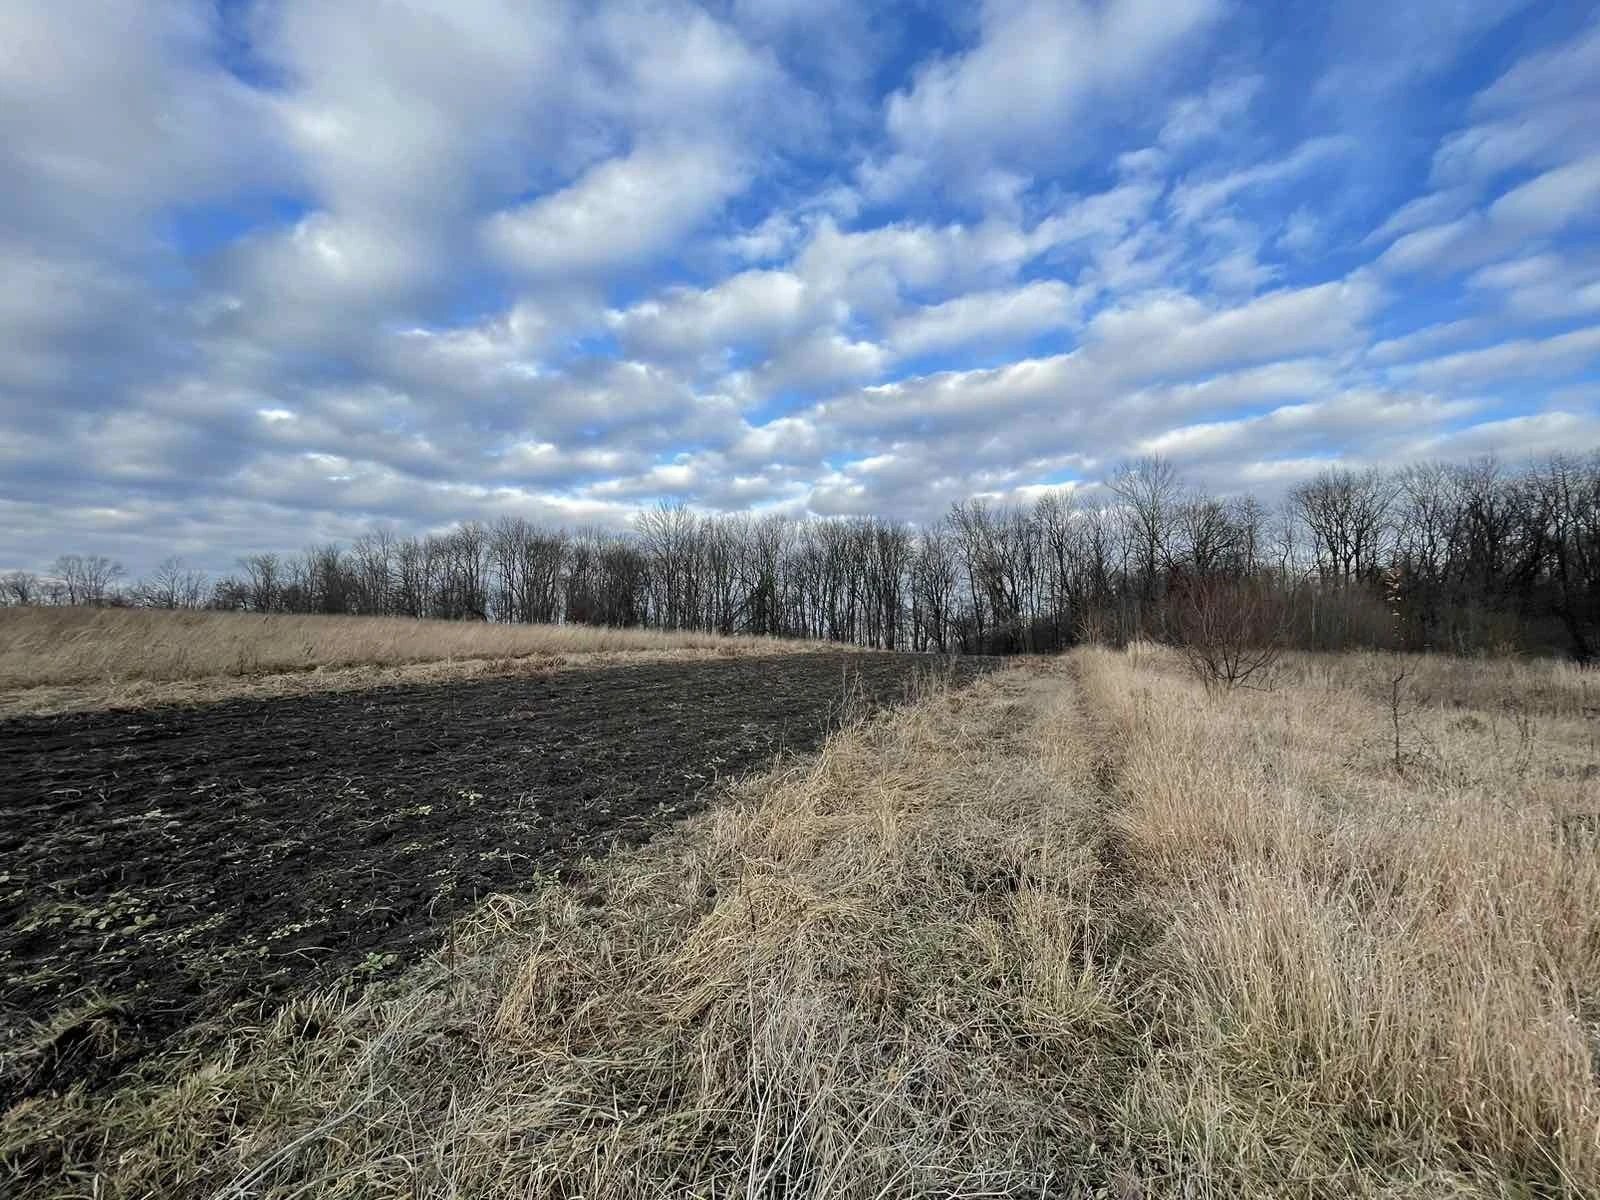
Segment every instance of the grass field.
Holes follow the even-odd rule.
[[[1270,691],[1206,694],[1171,651],[1145,645],[1020,664],[961,689],[933,686],[922,700],[835,735],[818,755],[742,781],[719,803],[642,848],[613,853],[578,875],[489,903],[462,921],[435,959],[394,983],[310,993],[205,1056],[176,1056],[112,1090],[29,1101],[5,1116],[0,1152],[30,1196],[472,1196],[1588,1196],[1600,1190],[1600,758],[1595,675],[1557,666],[1371,657],[1286,659]]]
[[[773,639],[571,625],[515,625],[394,618],[165,611],[64,606],[0,608],[0,715],[219,699],[304,694],[309,691],[362,689],[384,682],[435,682],[571,664],[627,660],[645,654],[671,657],[761,655],[813,648],[814,644]]]

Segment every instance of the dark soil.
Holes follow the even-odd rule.
[[[703,799],[716,781],[766,766],[780,749],[809,750],[837,725],[848,690],[870,705],[900,701],[927,661],[908,656],[817,653],[766,659],[738,658],[561,672],[552,675],[175,708],[87,713],[0,722],[0,1105],[81,1082],[96,1087],[179,1035],[260,1009],[310,984],[395,971],[439,944],[449,919],[489,893],[520,890],[610,844],[638,839]],[[968,677],[982,666],[968,661],[955,669]]]

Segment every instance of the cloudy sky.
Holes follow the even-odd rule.
[[[662,497],[701,508],[924,517],[973,492],[1023,498],[1048,485],[1091,485],[1124,457],[1161,452],[1213,489],[1273,491],[1333,460],[1362,463],[1497,452],[1507,458],[1600,445],[1600,19],[1592,2],[1457,0],[1243,3],[1227,0],[991,0],[981,3],[743,0],[568,4],[513,0],[10,0],[0,15],[0,568],[43,565],[63,550],[116,555],[136,572],[173,552],[215,569],[240,553],[350,537],[377,522],[412,531],[508,513],[568,524],[617,524]]]

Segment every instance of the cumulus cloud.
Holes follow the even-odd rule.
[[[1060,133],[1094,98],[1112,98],[1138,83],[1181,45],[1196,46],[1196,36],[1223,12],[1219,0],[1117,0],[1103,5],[1081,2],[1055,3],[1042,0],[990,0],[982,6],[977,43],[963,52],[941,57],[919,68],[911,85],[890,95],[886,107],[886,126],[898,153],[918,162],[954,158],[971,164],[1010,163],[1032,156],[1055,156],[1065,148]]]
[[[1070,327],[1077,318],[1082,302],[1073,289],[1057,280],[1033,282],[1014,289],[975,292],[915,311],[895,321],[888,332],[888,344],[895,353],[907,357],[977,345],[1000,348],[1023,343],[1040,334]]]
[[[1431,359],[1397,370],[1406,380],[1431,386],[1460,385],[1471,387],[1510,377],[1560,375],[1585,369],[1600,361],[1600,327],[1591,327],[1544,339],[1515,339],[1492,346]]]
[[[1370,278],[1359,277],[1339,282],[1272,292],[1237,307],[1213,309],[1191,295],[1157,296],[1136,306],[1118,307],[1100,313],[1088,326],[1102,355],[1128,361],[1127,371],[1136,375],[1183,374],[1244,362],[1269,360],[1353,344],[1362,336],[1363,322],[1376,306],[1382,293]]]
[[[703,222],[742,186],[744,175],[728,153],[715,146],[651,146],[598,164],[567,188],[526,205],[496,214],[486,223],[486,237],[492,249],[515,268],[536,276],[586,275],[641,266],[670,249]]]

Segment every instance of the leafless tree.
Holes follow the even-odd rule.
[[[920,529],[875,517],[796,519],[696,513],[682,505],[663,505],[641,516],[632,531],[563,531],[515,517],[417,538],[376,531],[346,549],[322,545],[290,559],[262,553],[240,560],[242,576],[217,581],[212,603],[258,611],[358,612],[522,622],[562,621],[793,636],[946,652],[1054,651],[1078,641],[1153,636],[1221,646],[1218,679],[1253,678],[1216,597],[1244,598],[1236,616],[1258,631],[1269,595],[1295,644],[1319,648],[1408,645],[1463,649],[1515,645],[1593,658],[1600,647],[1600,457],[1564,456],[1518,471],[1485,460],[1463,466],[1423,466],[1393,473],[1332,470],[1298,487],[1275,513],[1247,495],[1213,496],[1192,490],[1159,458],[1130,464],[1087,499],[1052,490],[1028,506],[966,501]],[[108,592],[109,577],[63,555],[61,577],[28,594],[77,603]]]
[[[20,569],[8,572],[0,581],[0,602],[18,606],[37,604],[43,599],[43,590],[40,579],[34,573]]]
[[[282,601],[283,573],[278,555],[264,552],[239,559],[239,565],[246,573],[246,580],[241,592],[246,598],[246,606],[253,611],[264,613],[277,611]]]
[[[1316,560],[1324,582],[1341,585],[1376,578],[1392,541],[1391,507],[1398,489],[1397,483],[1376,470],[1330,469],[1292,491],[1291,497],[1300,518],[1311,534]]]
[[[79,605],[103,605],[110,599],[114,582],[124,574],[124,569],[120,563],[101,555],[63,554],[55,560],[53,571],[63,590],[66,604]]]
[[[207,597],[208,578],[205,572],[187,567],[181,557],[171,556],[163,561],[147,576],[134,585],[130,592],[130,597],[134,603],[147,607],[166,609],[197,609],[203,606]]]
[[[1173,463],[1159,457],[1146,457],[1124,465],[1108,481],[1108,487],[1120,499],[1127,544],[1133,556],[1140,598],[1147,603],[1156,597],[1163,571],[1169,564],[1169,550],[1178,521],[1183,487]]]

